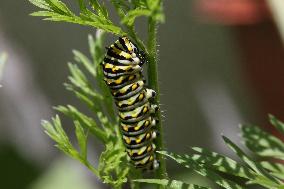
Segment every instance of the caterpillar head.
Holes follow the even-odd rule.
[[[133,43],[130,39],[126,37],[122,37],[122,39],[120,36],[119,40],[121,44],[125,47],[129,54],[131,54],[132,58],[133,59],[136,64],[137,62],[140,66],[143,65],[146,61],[146,54],[142,51],[138,49],[137,45]]]

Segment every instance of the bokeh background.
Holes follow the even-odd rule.
[[[165,2],[166,23],[159,26],[159,72],[162,97],[161,102],[161,107],[164,112],[163,123],[167,150],[184,154],[192,146],[206,147],[221,152],[228,153],[221,140],[222,133],[238,143],[238,123],[255,123],[270,129],[266,119],[269,112],[284,120],[284,91],[283,87],[284,75],[284,52],[282,41],[271,12],[265,1],[257,0],[231,0],[225,4],[222,0],[203,0],[195,1],[169,0]],[[98,181],[82,166],[57,151],[52,142],[43,132],[40,123],[42,119],[47,119],[56,114],[51,107],[61,104],[71,104],[80,106],[77,100],[62,86],[68,75],[67,62],[73,60],[72,49],[78,49],[88,54],[87,34],[95,34],[95,29],[71,24],[46,22],[28,15],[36,9],[28,1],[10,0],[0,0],[0,52],[8,53],[8,60],[1,83],[3,86],[0,91],[0,188],[19,189],[76,189],[103,188],[102,184]],[[169,161],[169,173],[177,178],[182,177],[186,174]],[[94,143],[94,154],[99,146]],[[138,28],[142,36],[145,29]],[[112,42],[111,36],[106,45]]]

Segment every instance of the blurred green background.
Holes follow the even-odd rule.
[[[52,142],[44,134],[40,125],[41,119],[49,119],[54,113],[51,106],[61,104],[71,104],[78,105],[78,101],[62,86],[68,77],[67,62],[73,60],[72,49],[77,49],[87,53],[87,34],[95,34],[95,29],[71,24],[46,22],[28,15],[36,9],[28,1],[10,0],[0,0],[0,52],[5,51],[9,56],[3,79],[3,87],[0,92],[0,168],[1,188],[17,189],[68,188],[103,188],[101,184],[94,179],[91,174],[75,162],[66,158],[55,149]],[[247,83],[241,63],[240,48],[237,44],[233,27],[228,27],[200,22],[195,16],[192,6],[193,1],[165,1],[166,23],[159,26],[159,72],[162,97],[161,102],[161,108],[164,112],[163,124],[167,149],[174,152],[182,153],[188,151],[190,146],[199,146],[206,147],[226,153],[220,137],[221,132],[237,142],[238,123],[248,122],[261,123],[258,110],[258,103],[254,97],[254,93]],[[169,173],[177,177],[185,174],[169,162]],[[110,35],[106,45],[110,44],[113,39]],[[139,33],[143,35],[146,29],[141,28]],[[98,145],[94,144],[94,154]],[[59,182],[59,175],[62,182]]]

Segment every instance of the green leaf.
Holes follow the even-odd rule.
[[[156,1],[150,0],[145,0],[146,3],[149,9],[152,10],[158,9],[159,5],[160,7],[161,0],[154,0]]]
[[[276,183],[278,183],[278,180],[269,174],[260,164],[260,163],[254,161],[249,157],[235,144],[229,139],[226,137],[224,136],[222,137],[228,147],[232,149],[238,156],[241,160],[242,160],[253,170],[258,174],[271,180],[275,182]]]
[[[103,40],[105,36],[105,32],[102,30],[97,30],[96,35],[96,39],[95,41],[92,35],[89,35],[88,37],[88,41],[89,45],[90,53],[93,59],[93,64],[94,68],[97,72],[100,71],[101,71],[101,67],[99,66],[100,64],[103,60],[105,52],[104,49]],[[103,81],[101,80],[104,79],[98,76],[97,75],[97,79],[100,81]],[[103,82],[99,82],[101,83]]]
[[[103,178],[103,182],[111,185],[115,187],[122,185],[122,184],[127,182],[127,178],[130,168],[129,170],[129,165],[127,164],[126,155],[125,149],[122,143],[118,142],[114,143],[110,142],[106,144],[106,148],[104,152],[102,152],[99,161],[99,173],[102,178]],[[117,176],[113,177],[111,173],[114,172],[115,170]]]
[[[82,64],[86,69],[93,77],[97,77],[95,76],[97,75],[96,68],[88,58],[82,53],[76,50],[73,50],[74,58],[77,62]]]
[[[147,7],[148,7],[150,11],[151,9],[152,14],[152,18],[153,17],[155,21],[160,22],[164,22],[165,16],[164,18],[162,2],[161,0],[154,0],[156,1],[150,0],[146,0]]]
[[[100,4],[99,3],[97,0],[90,0],[90,4],[93,9],[93,10],[97,11],[99,17],[109,18],[108,17],[108,12],[105,6]]]
[[[137,182],[153,184],[156,184],[164,186],[168,188],[177,189],[210,189],[209,187],[197,186],[199,185],[192,184],[188,184],[181,181],[176,180],[160,179],[138,179],[133,181]]]
[[[147,6],[146,1],[142,0],[130,0],[132,5],[134,5],[135,8],[147,8]]]
[[[94,66],[97,62],[93,60],[95,60],[97,59],[95,59],[96,55],[96,48],[95,50],[96,46],[96,41],[95,41],[93,36],[89,34],[88,37],[89,50],[92,57],[93,61],[92,63]]]
[[[117,116],[115,113],[113,105],[113,98],[108,87],[104,81],[104,76],[103,71],[99,65],[103,60],[105,52],[101,49],[103,49],[103,41],[105,34],[105,32],[98,30],[96,34],[96,38],[97,40],[95,42],[92,36],[89,36],[89,42],[90,52],[93,58],[94,64],[93,64],[95,68],[97,71],[96,80],[97,85],[101,92],[101,94],[104,98],[104,102],[106,107],[107,113],[110,117],[111,122],[112,122],[117,125]]]
[[[247,183],[248,185],[257,184],[269,189],[278,189],[280,185],[275,183],[275,182],[270,181],[272,180],[268,180],[264,178],[261,176],[257,177],[256,179],[248,181]]]
[[[42,126],[44,127],[45,131],[45,133],[57,143],[56,146],[66,154],[71,157],[80,160],[78,152],[75,149],[71,143],[68,137],[62,127],[60,119],[58,115],[57,114],[55,118],[52,118],[52,123],[49,122],[44,120],[42,122]]]
[[[49,11],[38,11],[30,14],[31,16],[44,17],[50,17],[58,15],[59,14]]]
[[[69,9],[62,1],[56,0],[45,0],[48,5],[49,5],[51,9],[57,13],[70,16],[74,16],[74,14]]]
[[[111,0],[111,2],[114,6],[121,20],[124,16],[125,16],[126,12],[130,11],[130,9],[126,3],[125,0]]]
[[[199,174],[208,178],[220,186],[227,189],[241,189],[243,188],[239,185],[235,183],[220,176],[204,166],[198,164],[194,161],[189,158],[185,154],[184,156],[178,155],[164,151],[158,151],[158,153],[159,153],[168,157],[169,157],[185,167],[190,169],[198,173]]]
[[[82,12],[86,11],[87,8],[85,4],[84,0],[77,0],[79,5],[79,7]]]
[[[284,144],[281,140],[270,134],[262,130],[258,127],[250,125],[244,125],[241,127],[242,131],[242,136],[247,147],[252,151],[257,154],[261,156],[267,157],[271,157],[275,158],[284,159]]]
[[[44,128],[47,135],[51,137],[56,143],[56,145],[55,146],[65,153],[67,155],[74,159],[79,161],[87,167],[91,171],[97,176],[99,175],[97,170],[87,161],[87,138],[85,134],[84,133],[83,129],[79,123],[79,122],[75,121],[76,135],[81,151],[81,153],[80,153],[74,148],[65,132],[62,127],[60,119],[58,115],[55,116],[57,117],[53,118],[52,117],[52,122],[49,122],[44,120],[42,121],[42,125]]]
[[[215,152],[212,152],[202,148],[196,147],[191,148],[196,152],[198,152],[198,154],[193,154],[190,156],[185,155],[185,157],[186,157],[193,160],[199,164],[203,164],[207,167],[227,174],[236,176],[249,179],[252,179],[256,177],[256,174],[252,170],[245,166],[228,157],[226,157]]]
[[[76,64],[68,63],[68,66],[71,73],[72,77],[70,77],[69,76],[70,80],[74,81],[74,85],[78,86],[78,87],[82,86],[83,87],[89,88],[90,86],[89,82],[86,76],[85,75],[79,68]]]
[[[84,130],[79,121],[74,121],[75,129],[75,131],[78,143],[80,148],[82,159],[86,161],[87,159],[87,136],[84,131]]]
[[[29,2],[38,7],[46,10],[51,10],[51,8],[48,3],[47,4],[45,0],[29,0]]]
[[[274,116],[273,115],[269,115],[270,122],[280,133],[284,134],[284,123],[279,120]]]
[[[151,11],[147,9],[146,9],[136,8],[138,9],[131,10],[128,12],[126,16],[122,19],[122,23],[123,23],[130,26],[134,24],[135,19],[140,16],[149,16],[151,15]]]
[[[107,140],[108,142],[107,133],[100,128],[98,126],[95,120],[89,117],[77,110],[74,106],[68,105],[67,107],[63,106],[59,106],[55,107],[55,109],[69,117],[74,120],[75,120],[79,121],[82,126],[87,129],[89,129],[92,134],[93,134],[104,143],[106,143]]]
[[[30,14],[33,16],[40,16],[45,17],[44,20],[59,22],[60,21],[72,23],[88,26],[90,26],[107,31],[116,35],[122,36],[127,34],[119,27],[113,24],[108,18],[107,9],[102,5],[94,3],[98,1],[94,0],[91,2],[93,2],[92,6],[95,6],[98,16],[89,10],[87,8],[82,0],[78,0],[80,6],[81,12],[79,16],[76,16],[62,1],[56,0],[30,0],[33,4],[46,11],[40,11]]]
[[[269,170],[271,175],[273,175],[278,178],[282,180],[284,180],[284,165],[279,163],[274,162],[270,162],[265,161],[261,162],[261,164],[265,169]]]
[[[86,96],[90,97],[95,103],[99,104],[100,102],[103,98],[103,96],[96,91],[91,84],[87,78],[84,74],[78,67],[77,65],[70,63],[68,64],[71,74],[68,78],[71,83],[72,84],[66,84],[67,89],[73,91],[78,91]]]

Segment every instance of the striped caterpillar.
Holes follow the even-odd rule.
[[[104,79],[110,90],[114,98],[120,120],[120,129],[125,147],[130,160],[136,168],[149,169],[153,169],[158,167],[158,161],[156,160],[155,151],[156,147],[153,141],[156,137],[156,132],[152,129],[157,123],[158,120],[153,116],[158,110],[158,106],[151,103],[151,99],[155,98],[156,92],[153,90],[145,87],[145,82],[142,73],[142,65],[146,62],[144,52],[139,50],[127,37],[120,37],[117,41],[108,48],[102,66],[103,67]]]

